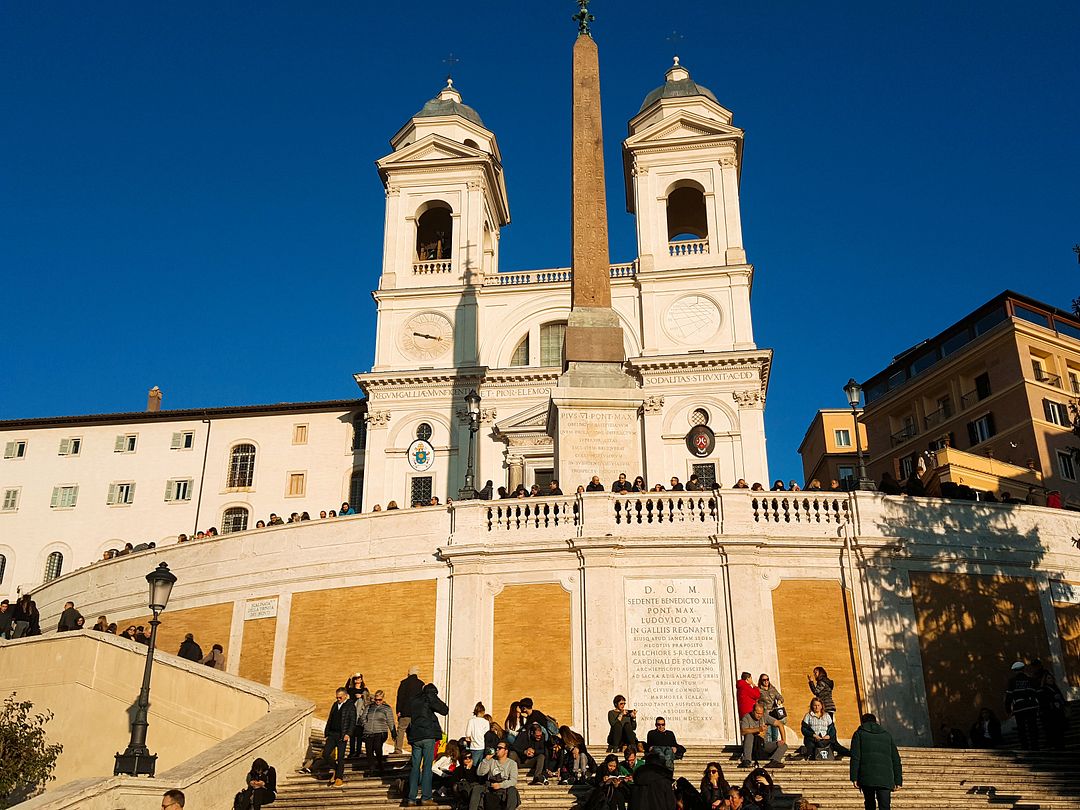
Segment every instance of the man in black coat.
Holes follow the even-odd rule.
[[[355,733],[357,719],[355,702],[349,699],[348,691],[343,687],[336,689],[335,703],[331,706],[324,730],[325,738],[323,753],[323,761],[328,765],[333,764],[334,770],[329,782],[329,786],[338,787],[343,786],[344,763],[349,741]]]
[[[438,696],[436,684],[430,683],[424,686],[420,694],[412,702],[409,709],[410,723],[407,734],[411,749],[411,766],[408,792],[401,806],[406,806],[416,798],[417,788],[422,792],[417,803],[427,806],[433,806],[437,803],[432,800],[432,771],[435,744],[442,736],[442,730],[436,714],[448,715],[448,707]]]
[[[58,623],[58,632],[74,631],[79,629],[78,620],[83,618],[81,614],[75,609],[74,602],[65,602],[65,606]]]
[[[0,638],[8,639],[12,638],[13,622],[14,613],[10,606],[9,600],[5,599],[0,602]]]
[[[519,733],[513,742],[513,750],[510,755],[527,771],[527,775],[532,777],[531,784],[547,784],[546,770],[550,757],[548,743],[545,739],[543,729],[538,723],[531,723],[526,730]]]
[[[187,633],[179,648],[177,655],[182,658],[195,662],[200,662],[204,656],[201,648],[195,641],[192,633]]]
[[[408,676],[400,682],[396,698],[395,709],[397,720],[397,732],[395,743],[394,753],[402,753],[408,727],[410,723],[410,708],[413,700],[421,694],[424,684],[418,676],[418,667],[414,666],[409,669]]]
[[[1039,745],[1038,712],[1039,708],[1038,693],[1038,683],[1033,676],[1032,665],[1017,661],[1012,666],[1013,675],[1008,684],[1005,696],[1006,711],[1015,716],[1021,747],[1025,750],[1037,749]]]
[[[645,762],[634,771],[629,806],[630,810],[675,810],[676,805],[672,771],[667,768],[661,755],[655,752],[648,755]]]

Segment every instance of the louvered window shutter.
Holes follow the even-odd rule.
[[[50,506],[55,509],[58,506],[60,493],[60,487],[54,487],[52,491],[51,501]]]
[[[167,480],[165,487],[164,500],[167,502],[172,501],[174,498],[175,481],[171,480]]]
[[[107,498],[107,504],[113,505],[117,503],[118,494],[118,484],[110,484],[109,486]]]
[[[170,449],[181,449],[183,441],[183,434],[180,432],[174,432],[172,436]]]
[[[136,485],[134,481],[128,485],[127,491],[127,495],[125,503],[129,504],[133,503],[134,499]]]
[[[126,444],[126,437],[123,435],[118,435],[116,439],[114,446],[114,452],[124,452]]]
[[[70,454],[71,450],[71,439],[64,438],[60,440],[59,455],[66,455]]]

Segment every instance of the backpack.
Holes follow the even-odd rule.
[[[821,741],[817,741],[811,757],[814,761],[831,761],[835,759],[835,755],[832,746],[831,741]]]

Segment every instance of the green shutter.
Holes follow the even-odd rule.
[[[117,503],[118,499],[118,485],[114,483],[109,485],[108,493],[107,498],[107,504],[111,505]]]
[[[120,453],[124,452],[126,444],[126,437],[123,435],[118,435],[114,444],[114,452]]]
[[[60,488],[55,486],[52,491],[51,502],[50,504],[51,508],[57,508],[59,500]]]

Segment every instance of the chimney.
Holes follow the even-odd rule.
[[[160,411],[163,394],[158,386],[155,386],[149,390],[146,409],[147,412],[155,412]]]

